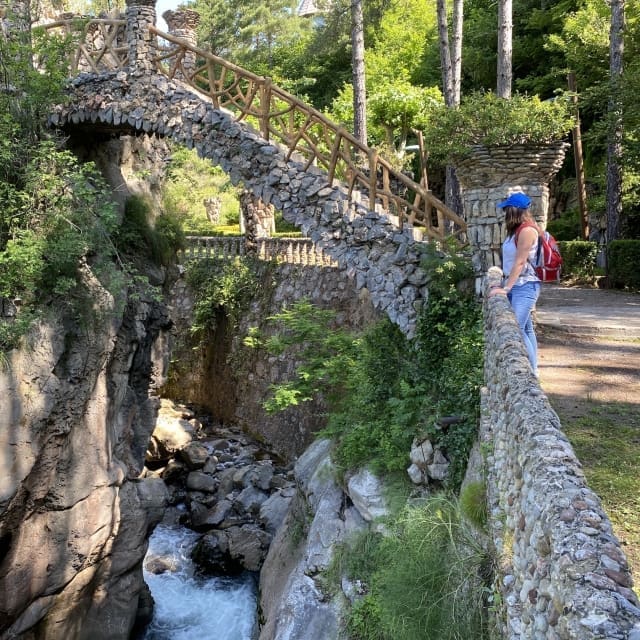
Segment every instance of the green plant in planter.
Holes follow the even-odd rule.
[[[474,146],[494,147],[520,145],[546,145],[563,139],[575,124],[568,99],[563,94],[552,100],[542,101],[538,97],[516,94],[510,99],[501,98],[491,92],[474,92],[465,97],[458,108],[449,108],[442,104],[435,107],[430,114],[428,127],[425,132],[425,144],[430,156],[433,160],[445,162],[464,157],[470,153]]]

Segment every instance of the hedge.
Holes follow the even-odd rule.
[[[628,288],[636,290],[640,290],[640,270],[638,267],[640,264],[640,240],[615,240],[610,243],[608,249],[608,273],[610,285],[617,288]]]

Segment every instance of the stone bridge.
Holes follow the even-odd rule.
[[[63,32],[77,43],[70,70],[78,74],[69,82],[69,100],[50,114],[50,125],[68,130],[86,128],[91,133],[144,133],[167,137],[192,149],[225,170],[231,181],[282,212],[284,219],[298,226],[323,253],[354,277],[358,289],[367,287],[376,308],[385,312],[407,335],[413,335],[418,310],[428,294],[426,273],[419,267],[426,240],[437,242],[444,249],[446,237],[451,235],[462,246],[467,224],[427,189],[396,170],[373,150],[360,144],[350,133],[327,120],[324,116],[264,79],[194,47],[197,14],[191,11],[165,12],[171,34],[156,30],[154,1],[130,0],[125,19],[101,19],[81,21],[67,17],[44,27],[51,32]]]

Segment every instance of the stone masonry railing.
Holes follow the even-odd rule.
[[[481,447],[486,456],[487,495],[490,512],[490,532],[498,555],[499,577],[506,609],[505,639],[574,640],[615,639],[640,640],[640,604],[632,588],[633,584],[627,561],[598,497],[587,485],[579,462],[560,424],[530,367],[520,332],[506,296],[485,298],[485,387],[482,394]],[[487,286],[500,282],[502,271],[496,267],[489,270]]]
[[[250,253],[259,259],[268,261],[273,260],[282,263],[313,266],[337,266],[337,262],[333,260],[318,247],[308,238],[276,238],[266,237],[256,239],[257,246],[255,251]],[[206,258],[213,258],[230,259],[248,254],[244,236],[188,236],[186,249],[180,253],[179,259],[183,264],[188,261]]]

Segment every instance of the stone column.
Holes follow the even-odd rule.
[[[150,73],[155,70],[154,58],[156,46],[156,37],[149,31],[149,27],[155,25],[156,16],[155,5],[155,0],[126,0],[127,39],[128,51],[128,61],[130,72]]]
[[[464,215],[468,225],[468,237],[470,244],[474,247],[473,264],[476,274],[484,275],[491,266],[501,267],[501,245],[506,234],[503,210],[497,209],[497,204],[513,192],[522,191],[532,199],[532,212],[539,225],[546,228],[549,203],[549,182],[562,166],[568,143],[557,142],[549,145],[539,146],[528,146],[518,145],[496,148],[474,147],[472,154],[456,163],[456,169],[461,188]]]
[[[197,42],[197,27],[200,21],[200,15],[195,11],[187,9],[181,9],[176,11],[169,10],[165,11],[162,15],[168,26],[169,34],[187,41],[191,46],[196,46]],[[190,78],[195,70],[196,66],[196,55],[194,51],[186,50],[182,62],[182,71],[176,72],[176,78],[185,77]]]

